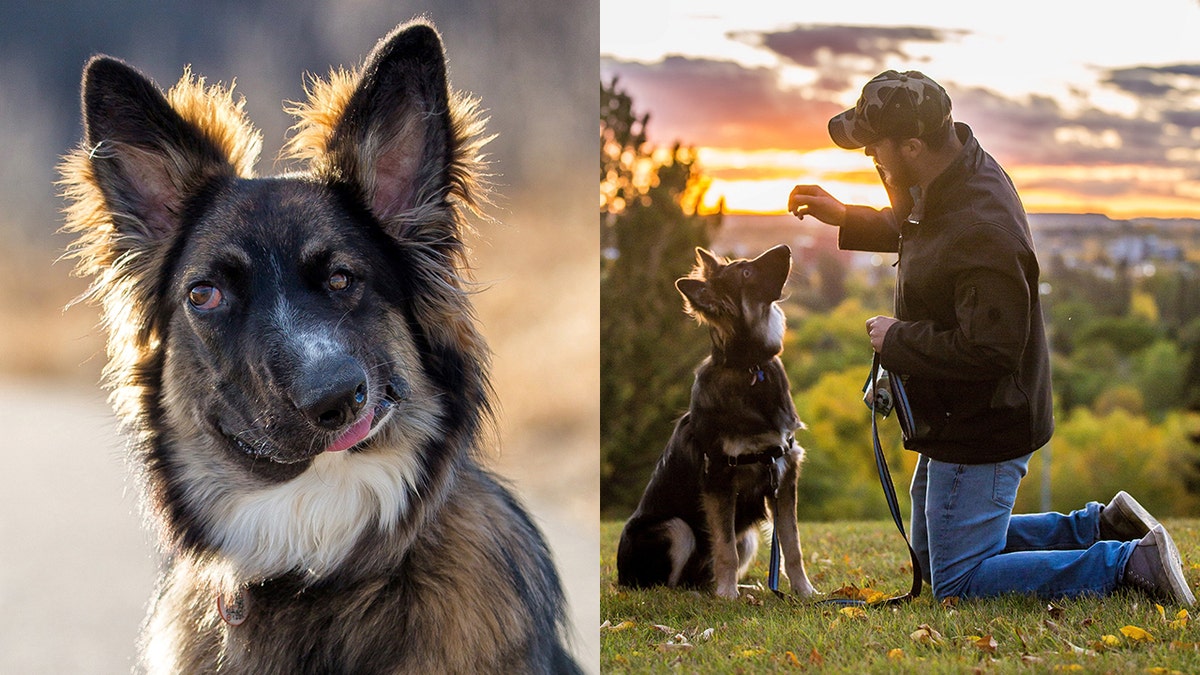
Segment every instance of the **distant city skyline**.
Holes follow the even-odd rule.
[[[944,0],[914,3],[879,2],[782,4],[756,0],[735,3],[601,0],[601,76],[607,82],[615,76],[633,97],[636,110],[650,113],[650,142],[665,146],[677,141],[697,148],[700,166],[713,181],[705,202],[711,206],[722,197],[731,212],[782,213],[793,184],[820,183],[843,201],[881,206],[887,202],[869,157],[834,147],[825,130],[829,117],[854,104],[863,83],[884,69],[921,70],[945,86],[954,101],[954,119],[971,124],[981,144],[1007,168],[1030,212],[1099,213],[1115,218],[1200,216],[1200,56],[1193,37],[1200,34],[1200,1],[1160,0],[1131,9],[1129,3],[1018,0],[1000,5],[964,6]]]

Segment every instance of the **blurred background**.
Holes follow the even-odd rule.
[[[87,0],[69,3],[12,2],[0,5],[0,232],[0,418],[11,435],[3,452],[8,482],[0,500],[0,673],[116,673],[130,670],[135,637],[152,589],[156,561],[151,540],[143,533],[114,421],[98,383],[105,347],[93,307],[67,304],[85,288],[66,262],[55,262],[69,239],[56,232],[61,223],[54,165],[80,138],[78,84],[83,61],[99,51],[120,57],[168,88],[188,65],[211,82],[233,83],[265,140],[258,173],[269,174],[292,120],[282,111],[283,101],[303,99],[304,73],[326,74],[331,66],[354,67],[389,29],[422,13],[435,20],[447,45],[452,85],[480,97],[497,137],[488,147],[498,185],[494,224],[481,224],[472,242],[476,277],[484,289],[475,299],[492,350],[500,416],[499,445],[491,455],[495,469],[513,481],[551,541],[572,604],[576,651],[589,670],[597,670],[599,367],[594,164],[597,95],[599,26],[596,2],[466,0],[454,3],[341,0],[168,2]]]

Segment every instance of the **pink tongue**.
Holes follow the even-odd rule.
[[[369,434],[374,415],[374,411],[370,411],[363,419],[356,423],[347,430],[329,446],[325,450],[325,452],[338,452],[343,451],[353,446],[361,441]]]

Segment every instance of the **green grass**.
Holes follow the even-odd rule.
[[[1124,673],[1200,673],[1200,609],[1193,609],[1186,620],[1177,620],[1180,607],[1164,606],[1161,612],[1154,601],[1136,592],[1123,590],[1107,598],[1068,600],[1051,603],[1024,596],[941,604],[934,601],[927,585],[917,600],[895,608],[872,607],[841,610],[838,606],[782,601],[765,589],[769,539],[760,547],[758,559],[743,579],[742,598],[729,602],[708,594],[672,589],[631,590],[616,586],[615,551],[622,523],[606,522],[601,527],[601,669],[605,673],[681,672],[686,673],[761,673],[801,671],[839,673],[1026,673],[1051,672]],[[907,591],[912,579],[908,553],[890,520],[877,522],[801,523],[800,533],[809,575],[817,589],[827,594],[850,585],[894,595]],[[1164,523],[1176,540],[1193,589],[1200,580],[1200,520],[1168,520]],[[1122,632],[1130,626],[1145,630],[1151,639],[1136,640]]]

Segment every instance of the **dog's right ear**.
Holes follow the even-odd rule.
[[[222,147],[220,134],[225,131],[217,119],[206,130],[182,117],[155,84],[133,68],[112,57],[96,56],[87,64],[83,75],[82,96],[86,151],[92,185],[102,193],[108,216],[119,236],[111,240],[120,250],[163,241],[179,228],[185,200],[215,177],[237,175],[226,148]],[[203,107],[205,95],[201,85],[196,107]],[[193,84],[187,73],[179,87]],[[203,117],[206,111],[191,111]],[[117,256],[127,251],[116,250]]]
[[[705,278],[709,277],[714,273],[721,268],[722,264],[718,258],[711,252],[701,247],[696,248],[697,261],[699,265],[703,270]]]

